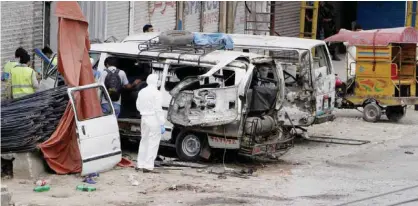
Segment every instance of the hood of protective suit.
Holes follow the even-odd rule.
[[[150,74],[147,78],[146,82],[148,86],[152,86],[156,88],[158,87],[158,75],[156,74]]]

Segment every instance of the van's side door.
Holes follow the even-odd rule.
[[[331,113],[334,108],[335,96],[335,76],[329,51],[325,44],[323,45],[319,45],[314,48],[313,65],[313,79],[316,101],[316,117],[320,117],[327,114],[331,114]]]
[[[122,153],[119,133],[119,129],[113,106],[111,104],[111,112],[107,114],[102,114],[102,116],[88,117],[81,117],[77,108],[77,104],[82,97],[82,92],[91,92],[91,94],[97,94],[99,88],[101,90],[105,98],[110,102],[110,98],[104,86],[99,84],[90,84],[85,86],[69,88],[68,93],[75,116],[77,135],[77,139],[82,161],[82,170],[81,175],[85,175],[97,172],[108,170],[112,168],[121,161]]]

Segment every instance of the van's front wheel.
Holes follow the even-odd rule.
[[[176,139],[176,152],[180,159],[184,161],[198,161],[200,158],[200,153],[202,149],[202,141],[200,137],[192,133],[184,133],[179,135]]]

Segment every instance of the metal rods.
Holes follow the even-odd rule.
[[[51,89],[29,95],[13,100],[3,101],[1,107],[1,147],[2,153],[15,152],[28,152],[36,149],[36,145],[47,140],[55,130],[65,110],[68,103],[67,87],[65,86],[55,88]]]

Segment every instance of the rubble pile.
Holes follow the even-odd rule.
[[[21,98],[12,100],[2,101],[1,110],[2,119],[1,120],[1,153],[12,152],[26,152],[34,150],[36,148],[36,144],[47,140],[55,130],[65,110],[68,103],[67,87],[65,86],[55,88],[25,96]]]

